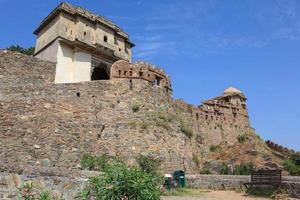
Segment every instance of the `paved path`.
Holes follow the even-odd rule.
[[[167,197],[163,197],[162,200],[269,200],[271,199],[257,197],[259,198],[245,196],[243,193],[239,193],[232,191],[213,191],[209,192],[205,192],[199,197],[173,197],[169,196]]]

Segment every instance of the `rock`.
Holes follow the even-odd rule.
[[[40,145],[36,145],[35,143],[34,148],[36,149],[40,149],[42,147]]]
[[[41,162],[41,166],[44,167],[50,167],[50,161],[47,157],[46,159],[42,159]]]

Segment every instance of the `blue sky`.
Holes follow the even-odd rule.
[[[184,98],[187,102],[197,105],[203,100],[219,95],[227,86],[234,86],[242,90],[248,98],[248,104],[252,125],[265,140],[269,139],[288,147],[300,150],[300,24],[300,1],[295,0],[172,0],[71,0],[69,2],[75,5],[79,5],[106,17],[116,23],[129,33],[132,41],[136,44],[133,52],[135,60],[145,60],[165,69],[172,79],[175,98]],[[13,0],[0,0],[0,22],[1,26],[0,39],[0,49],[13,44],[19,44],[26,47],[34,46],[35,38],[32,33],[39,23],[60,1],[54,0]]]

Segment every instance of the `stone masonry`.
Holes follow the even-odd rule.
[[[244,95],[240,92],[230,91],[219,97],[204,102],[198,107],[186,104],[183,100],[173,100],[170,80],[166,74],[158,68],[142,62],[130,64],[125,61],[117,61],[112,67],[111,80],[105,80],[64,84],[54,84],[55,64],[17,53],[4,51],[0,55],[0,153],[0,157],[3,162],[10,163],[22,163],[27,165],[38,166],[42,165],[45,160],[50,163],[49,166],[56,167],[78,168],[82,155],[86,153],[97,154],[104,153],[125,158],[130,163],[134,163],[137,155],[141,153],[151,153],[157,155],[162,161],[161,171],[171,172],[177,169],[183,169],[190,173],[197,173],[206,160],[211,145],[233,145],[237,143],[237,136],[248,133],[252,131],[247,113]],[[263,151],[271,154],[266,144]]]

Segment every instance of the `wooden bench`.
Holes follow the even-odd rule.
[[[281,170],[259,170],[257,171],[253,171],[251,174],[251,181],[250,183],[246,183],[244,184],[247,189],[250,187],[252,187],[254,185],[266,185],[264,186],[270,185],[274,187],[278,187],[282,186],[282,179]]]

